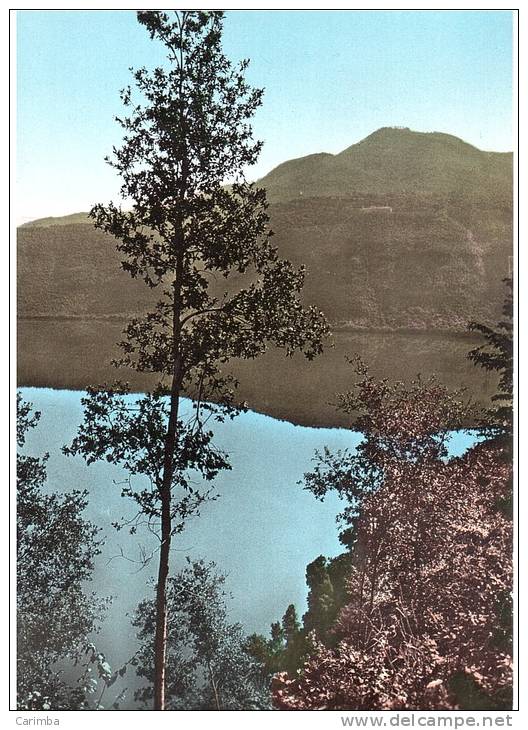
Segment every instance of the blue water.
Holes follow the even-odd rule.
[[[306,608],[305,568],[307,564],[320,555],[334,556],[342,552],[335,519],[344,504],[333,494],[322,504],[297,483],[312,468],[314,451],[327,446],[332,450],[354,448],[360,440],[359,434],[343,429],[321,429],[301,427],[249,411],[232,421],[216,426],[215,443],[230,455],[232,470],[220,474],[215,483],[221,499],[203,506],[200,517],[191,521],[185,532],[174,540],[173,569],[187,556],[215,561],[220,569],[228,574],[227,585],[232,594],[231,619],[242,622],[247,632],[268,632],[270,623],[280,618],[289,604],[294,602],[301,614]],[[117,532],[110,524],[122,516],[131,518],[135,513],[134,502],[120,497],[120,487],[113,482],[121,482],[127,474],[116,466],[103,462],[88,467],[80,457],[65,457],[60,450],[62,445],[70,443],[82,420],[81,393],[48,389],[22,388],[22,396],[42,412],[39,426],[28,435],[26,451],[38,455],[49,451],[47,488],[55,491],[85,489],[90,493],[86,516],[101,527],[106,542],[98,559],[92,586],[99,594],[114,597],[97,642],[116,666],[129,657],[134,643],[134,631],[127,616],[142,598],[152,594],[147,582],[155,575],[156,556],[149,567],[139,570],[135,562],[143,548],[148,554],[157,544],[147,532],[132,537],[126,531]],[[451,441],[450,454],[458,456],[476,441],[475,433],[455,433]]]

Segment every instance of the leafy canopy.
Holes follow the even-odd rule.
[[[38,458],[23,452],[29,432],[37,426],[41,415],[17,393],[17,579],[17,704],[20,709],[36,710],[55,709],[84,709],[88,704],[89,688],[82,677],[70,682],[65,676],[65,667],[72,674],[72,667],[82,661],[89,635],[95,630],[106,602],[85,591],[85,585],[91,578],[95,558],[100,551],[99,529],[81,515],[87,504],[87,493],[76,490],[58,495],[46,488],[46,465],[48,454]]]
[[[263,673],[261,663],[248,651],[247,640],[240,625],[229,623],[226,602],[228,595],[225,589],[225,576],[217,572],[215,564],[187,559],[187,565],[168,581],[168,608],[167,709],[206,710],[254,710],[269,709],[269,682]],[[139,605],[134,620],[140,642],[140,649],[134,661],[138,666],[138,674],[150,682],[136,693],[136,699],[148,706],[153,696],[154,656],[152,640],[155,628],[155,601],[146,600]]]
[[[375,381],[361,365],[356,389],[342,398],[343,406],[353,412],[365,435],[355,453],[325,454],[306,478],[306,487],[321,499],[333,489],[349,502],[341,517],[350,549],[346,598],[327,634],[314,624],[316,645],[298,673],[280,673],[274,679],[274,705],[280,709],[424,710],[429,709],[503,709],[511,707],[512,677],[511,606],[512,576],[512,518],[502,507],[511,491],[511,464],[506,463],[495,440],[476,445],[462,457],[447,458],[449,432],[467,422],[472,407],[433,381],[405,384]],[[328,584],[324,558],[312,566],[321,586]],[[323,617],[330,590],[322,591],[323,605],[313,616]]]
[[[139,22],[165,47],[167,62],[150,71],[145,68],[133,70],[135,88],[127,87],[120,94],[126,112],[117,120],[123,131],[123,142],[107,160],[121,176],[123,204],[95,205],[90,214],[96,227],[115,237],[124,269],[161,293],[152,311],[134,317],[126,327],[117,366],[155,374],[160,381],[151,393],[132,402],[124,382],[90,389],[84,401],[85,421],[67,453],[80,454],[90,463],[102,457],[147,480],[123,489],[154,522],[161,516],[162,492],[172,488],[178,495],[171,507],[175,531],[180,531],[189,515],[196,514],[202,502],[215,496],[209,489],[194,485],[187,472],[193,470],[209,481],[229,465],[227,456],[214,449],[212,430],[205,426],[211,417],[220,421],[239,412],[245,405],[236,401],[236,381],[225,369],[230,358],[256,358],[272,345],[282,348],[288,356],[299,350],[309,359],[320,353],[329,326],[319,309],[303,306],[302,293],[305,271],[280,258],[272,240],[265,191],[245,180],[244,169],[255,162],[263,144],[253,140],[250,120],[262,101],[262,90],[253,88],[245,81],[246,60],[236,65],[224,56],[221,45],[223,12],[180,11],[175,13],[147,11],[138,13]],[[187,421],[177,417],[176,403],[183,392],[194,399],[195,415]],[[170,392],[170,403],[162,397]]]
[[[511,437],[513,430],[513,376],[514,370],[513,325],[513,279],[508,277],[505,281],[507,291],[502,310],[503,317],[494,328],[474,321],[469,324],[469,330],[482,334],[486,342],[469,352],[468,357],[474,364],[499,375],[498,391],[492,396],[493,406],[486,414],[484,424],[490,434],[499,437]]]

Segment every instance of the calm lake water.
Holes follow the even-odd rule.
[[[204,506],[200,517],[191,521],[185,532],[174,540],[173,568],[184,562],[185,556],[215,561],[219,569],[228,574],[227,585],[232,594],[231,619],[242,623],[247,632],[268,632],[270,623],[281,618],[288,604],[294,603],[301,614],[306,610],[305,568],[307,564],[320,555],[334,556],[342,552],[335,518],[344,505],[335,495],[321,504],[297,482],[312,468],[314,451],[327,446],[332,450],[354,448],[360,440],[360,434],[342,429],[318,429],[298,426],[249,411],[233,421],[216,425],[216,444],[231,456],[232,471],[221,473],[215,483],[220,499]],[[92,588],[101,595],[112,596],[113,600],[97,642],[115,667],[130,657],[135,643],[134,632],[128,616],[140,600],[151,593],[148,583],[155,573],[156,559],[142,571],[131,561],[138,558],[142,546],[149,552],[155,545],[148,533],[131,536],[125,531],[116,532],[111,523],[123,516],[130,517],[135,513],[133,502],[121,498],[119,482],[127,476],[124,471],[105,462],[87,467],[81,458],[64,457],[60,450],[62,445],[70,443],[82,419],[81,392],[33,388],[21,388],[22,397],[43,413],[39,425],[29,434],[25,451],[37,455],[49,452],[47,489],[55,491],[86,489],[89,493],[89,505],[85,516],[100,526],[106,541],[97,562]],[[475,434],[456,433],[451,440],[451,454],[462,454],[475,440]],[[122,551],[130,560],[118,557]]]
[[[262,357],[244,361],[233,360],[227,368],[241,381],[237,396],[246,400],[252,410],[306,426],[347,427],[349,418],[335,409],[335,393],[348,391],[357,379],[352,367],[345,360],[359,354],[368,365],[374,377],[407,380],[419,374],[426,377],[435,374],[440,382],[453,389],[465,386],[474,399],[486,403],[496,390],[496,375],[475,367],[467,358],[468,351],[482,343],[482,338],[474,335],[427,331],[400,332],[350,331],[335,331],[327,343],[324,353],[311,361],[298,354],[288,359],[282,351],[272,348]],[[113,381],[117,377],[129,381],[133,389],[142,391],[152,387],[157,378],[129,370],[116,371],[110,364],[111,358],[122,355],[115,343],[121,340],[125,321],[19,319],[17,331],[18,351],[18,383],[25,386],[48,387],[59,389],[84,390],[88,385]]]

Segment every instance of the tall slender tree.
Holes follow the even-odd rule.
[[[256,161],[262,144],[253,140],[250,120],[262,100],[262,90],[251,88],[243,77],[249,61],[234,65],[224,56],[221,44],[223,13],[195,11],[163,12],[138,12],[138,19],[152,37],[165,45],[168,62],[150,72],[143,67],[133,72],[137,93],[126,87],[121,97],[128,114],[118,120],[124,131],[123,143],[108,160],[122,178],[121,195],[128,209],[113,204],[95,206],[90,213],[97,227],[116,237],[126,271],[162,293],[153,311],[132,320],[126,329],[119,365],[159,374],[159,386],[132,406],[123,385],[90,390],[85,401],[85,421],[68,452],[82,454],[89,462],[101,458],[124,465],[132,475],[147,475],[151,486],[138,490],[130,486],[122,491],[137,501],[140,513],[159,529],[160,545],[156,604],[154,709],[165,709],[167,614],[166,590],[171,538],[213,493],[197,489],[190,480],[189,469],[198,470],[208,481],[229,464],[226,457],[214,448],[211,431],[204,428],[207,414],[221,420],[236,413],[235,380],[222,370],[230,357],[257,358],[271,342],[290,354],[299,349],[310,359],[320,352],[328,329],[323,314],[313,306],[305,310],[300,299],[305,272],[280,259],[271,239],[265,191],[245,181],[244,169]],[[184,392],[195,399],[194,417],[186,422],[180,412],[180,400]]]

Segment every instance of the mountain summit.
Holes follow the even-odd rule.
[[[511,198],[512,182],[512,154],[482,151],[454,136],[438,132],[424,133],[398,127],[384,127],[337,154],[321,153],[291,160],[280,165],[258,182],[267,189],[269,199],[274,202],[310,197],[345,197],[357,193],[392,194],[451,194],[495,198],[498,193]]]

